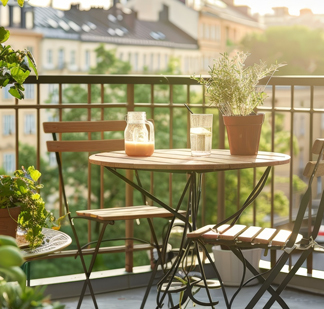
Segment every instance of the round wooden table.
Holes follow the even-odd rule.
[[[124,151],[119,151],[100,153],[92,155],[88,158],[90,163],[107,167],[122,169],[147,170],[155,171],[188,173],[186,172],[197,172],[202,173],[218,171],[231,170],[258,167],[265,167],[285,164],[290,161],[290,156],[284,154],[260,151],[258,155],[250,156],[245,156],[231,155],[228,149],[213,149],[210,156],[196,157],[192,157],[190,149],[156,149],[151,157],[130,157],[126,155]]]

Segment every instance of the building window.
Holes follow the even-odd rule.
[[[4,7],[4,6],[1,5],[0,8],[0,14],[1,26],[5,27],[9,26],[9,6]]]
[[[151,53],[150,58],[150,71],[152,72],[154,69],[154,55],[155,54]]]
[[[137,72],[138,70],[138,53],[135,53],[134,56],[134,71]]]
[[[215,40],[216,36],[216,26],[212,25],[210,31],[210,38],[211,40]]]
[[[75,65],[76,63],[76,54],[75,50],[72,50],[70,53],[70,63],[71,65]]]
[[[167,70],[169,62],[169,57],[166,53],[165,58],[165,67]]]
[[[160,54],[157,54],[157,70],[160,70],[161,65]]]
[[[33,29],[34,25],[34,19],[33,12],[29,11],[28,12],[27,11],[25,15],[26,23],[26,29]]]
[[[143,54],[143,62],[142,60],[143,67],[142,65],[143,68],[143,72],[147,67],[147,62],[146,64],[147,60],[147,55],[145,54]]]
[[[200,37],[203,38],[204,38],[204,24],[201,24],[200,27]]]
[[[204,32],[205,39],[209,39],[210,38],[210,34],[209,27],[210,29],[209,25],[206,24],[204,28],[204,30],[205,34]]]
[[[25,87],[25,99],[34,99],[35,96],[34,91],[35,85],[31,84],[26,84]]]
[[[226,27],[226,40],[229,40],[230,38],[230,31],[229,27]]]
[[[13,24],[17,26],[20,25],[21,19],[21,8],[18,6],[14,6],[13,9]]]
[[[53,64],[53,52],[50,48],[49,50],[47,50],[46,54],[46,58],[47,64]]]
[[[3,135],[10,135],[15,133],[15,124],[14,115],[3,115]]]
[[[15,170],[15,154],[11,153],[12,154],[8,153],[10,154],[4,154],[3,159],[3,167],[7,174],[8,173],[13,173]]]
[[[85,52],[85,70],[89,70],[90,68],[90,52],[91,51],[87,50]]]
[[[216,31],[215,38],[218,42],[219,41],[221,40],[221,28],[218,24],[216,27]]]
[[[58,69],[63,69],[64,67],[64,49],[60,48],[62,49],[59,49],[58,54]]]
[[[132,55],[129,51],[128,56],[128,61],[131,66],[132,64]]]
[[[32,114],[27,114],[25,115],[24,132],[26,134],[35,134],[36,130],[35,120],[35,116]]]

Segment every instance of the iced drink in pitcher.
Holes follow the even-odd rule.
[[[212,128],[213,114],[190,114],[190,138],[191,152],[192,156],[205,156],[211,154],[212,144]]]
[[[124,133],[125,147],[125,151],[128,156],[139,156],[144,157],[151,156],[154,152],[154,127],[151,121],[146,120],[146,112],[128,112],[127,117],[127,125]]]

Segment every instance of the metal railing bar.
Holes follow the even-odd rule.
[[[294,133],[293,135],[294,129],[294,98],[294,92],[295,90],[293,85],[291,88],[291,104],[292,110],[290,116],[291,117],[290,122],[290,151],[290,155],[291,159],[290,161],[289,180],[289,222],[292,222],[293,202],[292,204],[293,198],[293,161],[294,163],[293,157],[294,159],[293,150],[293,141]]]
[[[36,148],[36,165],[38,170],[40,170],[40,146],[41,133],[40,114],[40,109],[36,109],[36,127],[37,125],[36,131],[37,135]],[[40,85],[38,84],[36,88],[36,102],[37,106],[40,105]]]
[[[314,138],[313,126],[314,122],[314,111],[313,113],[314,107],[314,86],[311,86],[310,89],[310,133],[309,144],[309,148],[311,151]],[[312,217],[311,213],[312,209],[312,197],[308,206],[308,235],[311,235],[312,229]],[[313,270],[313,253],[311,253],[307,258],[307,272],[308,274],[312,274]],[[310,155],[312,156],[312,152]]]
[[[35,76],[30,76],[26,79],[25,84],[61,84],[126,84],[155,84],[192,85],[200,85],[196,80],[190,78],[190,75],[119,75],[60,75],[56,76],[50,75],[40,75],[37,80]],[[289,76],[274,76],[270,79],[266,77],[260,81],[260,85],[292,86],[324,86],[324,76],[298,76],[293,75]],[[201,77],[208,79],[209,75],[204,75]]]

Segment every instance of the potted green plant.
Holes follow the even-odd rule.
[[[2,226],[9,226],[9,222],[15,226],[9,231],[2,230],[0,233],[15,236],[15,231],[17,228],[17,224],[22,229],[26,231],[26,239],[29,243],[30,247],[34,248],[41,244],[43,239],[42,228],[45,227],[49,227],[54,223],[54,218],[52,214],[46,210],[44,201],[38,192],[44,186],[37,183],[41,173],[32,166],[31,166],[26,170],[23,168],[14,172],[14,176],[4,175],[0,175],[0,209],[3,214],[3,218],[0,214],[0,222]],[[13,209],[15,213],[19,213],[18,218],[13,218]]]
[[[9,90],[9,93],[13,96],[18,99],[24,99],[24,95],[23,91],[25,90],[23,84],[27,77],[30,75],[31,69],[33,70],[38,79],[38,74],[35,61],[31,53],[27,50],[13,50],[10,45],[5,45],[1,44],[8,40],[10,36],[10,32],[3,27],[0,27],[0,88],[4,87],[8,85],[12,85]],[[18,0],[18,4],[22,7],[24,4],[24,0]],[[2,0],[2,5],[6,5],[9,0]]]
[[[24,308],[27,309],[41,308],[52,309],[63,309],[65,306],[58,303],[51,303],[47,297],[44,297],[44,288],[38,287],[34,288],[26,287],[26,277],[20,266],[24,263],[22,254],[17,245],[14,238],[7,236],[0,235],[0,308],[20,309]]]
[[[219,58],[215,60],[213,66],[209,69],[210,78],[197,77],[191,76],[201,84],[205,86],[206,94],[210,101],[212,106],[216,106],[223,116],[223,120],[227,130],[230,149],[231,154],[246,155],[257,155],[262,124],[264,120],[264,114],[256,114],[254,109],[263,104],[266,97],[265,88],[258,87],[259,81],[265,77],[273,75],[277,70],[286,64],[273,64],[269,66],[262,61],[251,66],[245,67],[245,61],[249,54],[242,52],[238,52],[231,58],[227,53],[221,54]]]

